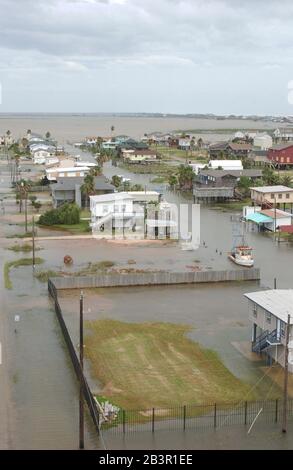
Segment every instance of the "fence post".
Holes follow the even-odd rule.
[[[183,408],[183,429],[185,432],[186,426],[186,405],[184,405]]]
[[[123,432],[125,435],[125,430],[126,418],[125,411],[123,408],[122,412],[123,426]]]
[[[155,414],[155,410],[153,407],[152,412],[152,432],[154,432],[154,428]]]
[[[278,418],[278,399],[277,397],[275,404],[275,421],[277,424]]]
[[[245,401],[245,426],[247,423],[247,401]]]
[[[214,426],[216,429],[217,423],[217,406],[215,402],[214,407]]]

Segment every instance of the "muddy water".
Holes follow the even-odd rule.
[[[1,283],[1,298],[6,299],[1,308],[1,319],[5,324],[7,334],[5,345],[12,407],[15,411],[12,422],[12,439],[10,446],[16,448],[76,448],[78,436],[78,388],[51,304],[48,299],[46,285],[32,279],[30,267],[22,267],[12,272],[13,291],[6,291]],[[235,341],[247,341],[250,337],[246,303],[242,296],[244,292],[273,285],[273,278],[277,277],[279,287],[292,287],[293,261],[293,248],[288,244],[276,244],[271,236],[248,231],[247,240],[254,247],[256,263],[261,269],[261,285],[253,283],[222,285],[162,287],[100,290],[94,298],[87,293],[85,303],[87,315],[107,316],[127,321],[167,321],[188,323],[193,327],[189,337],[217,351],[225,363],[234,374],[254,384],[260,375],[259,363],[250,363],[230,344]],[[125,267],[129,259],[135,259],[138,266],[150,268],[154,266],[170,270],[190,269],[186,266],[196,264],[203,268],[213,267],[217,268],[236,267],[227,260],[226,253],[231,247],[232,240],[230,214],[202,207],[201,214],[201,238],[206,244],[194,252],[182,252],[179,247],[121,247],[104,242],[80,240],[69,241],[44,241],[39,243],[43,250],[37,254],[45,259],[44,269],[63,269],[63,256],[68,253],[74,256],[74,270],[87,262],[110,259]],[[72,330],[76,335],[78,304],[74,296],[63,300],[68,321]],[[101,447],[88,419],[86,441],[88,447]],[[16,259],[22,256],[1,249],[1,260]],[[187,200],[176,193],[165,193],[170,202],[181,202]],[[265,380],[262,384],[264,393],[273,393],[274,388]],[[109,447],[119,445],[107,437]],[[2,235],[7,224],[0,222],[0,228]],[[158,447],[168,445],[167,441],[158,441]],[[14,315],[20,315],[20,322],[15,324]],[[131,440],[126,445],[131,449]],[[143,175],[142,182],[149,176]]]

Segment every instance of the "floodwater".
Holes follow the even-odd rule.
[[[69,141],[77,141],[85,138],[85,136],[98,136],[96,135],[109,136],[111,133],[111,126],[115,126],[115,135],[125,134],[136,138],[140,138],[146,133],[158,131],[167,132],[178,130],[219,129],[273,129],[277,127],[279,123],[248,120],[232,119],[228,120],[206,119],[179,117],[151,117],[121,116],[82,114],[29,114],[25,115],[21,114],[0,114],[0,136],[9,129],[17,138],[23,136],[27,129],[31,129],[33,132],[44,134],[49,130],[52,136],[59,141],[59,144],[63,144]],[[214,133],[208,133],[204,139],[209,141],[223,139],[223,134],[218,134]]]
[[[47,287],[31,276],[30,267],[21,267],[12,271],[13,289],[9,292],[0,282],[1,308],[1,328],[0,339],[4,351],[0,374],[4,371],[8,377],[6,393],[10,411],[8,442],[0,445],[4,447],[24,449],[76,448],[78,441],[78,387],[54,312],[47,294]],[[86,315],[91,316],[106,316],[126,321],[161,321],[182,322],[192,325],[191,338],[217,351],[224,362],[234,374],[254,384],[260,376],[260,363],[252,363],[236,350],[232,342],[250,341],[250,331],[247,315],[247,305],[242,293],[265,287],[272,287],[275,276],[280,288],[292,287],[293,261],[293,247],[287,243],[277,244],[271,235],[247,231],[247,242],[253,246],[256,264],[261,270],[261,283],[251,283],[192,286],[171,286],[97,290],[94,299],[88,291],[85,297]],[[73,269],[79,269],[88,261],[113,260],[118,266],[125,267],[130,259],[135,259],[137,268],[179,270],[183,269],[236,268],[225,256],[232,243],[231,213],[201,207],[201,240],[205,242],[196,252],[184,252],[177,246],[123,246],[95,240],[43,241],[38,243],[42,250],[37,254],[45,259],[44,269],[64,269],[63,258],[66,253],[72,255],[74,260]],[[152,438],[145,433],[122,440],[110,435],[106,435],[107,448],[174,448],[178,445],[192,448],[192,436],[172,431],[172,435],[163,432]],[[191,203],[190,199],[166,190],[165,185],[151,185],[149,175],[134,175],[120,171],[134,181],[164,192],[167,200],[177,203],[184,202]],[[62,294],[62,303],[71,330],[76,334],[78,322],[78,300],[75,293],[72,297]],[[209,447],[212,440],[218,448],[229,448],[226,431],[217,431],[216,437],[209,433],[197,437],[195,448]],[[87,417],[86,448],[103,448],[92,427],[91,421]],[[0,250],[0,258],[2,262],[28,256],[6,251],[5,247],[11,244],[10,240],[2,238]],[[0,237],[16,232],[14,226],[8,226],[5,217],[0,217]],[[284,438],[281,442],[275,437],[273,447],[290,448],[291,444]],[[268,380],[262,382],[264,394],[273,394],[274,388]],[[109,161],[104,170],[107,177],[119,172]],[[236,443],[243,447],[243,431],[237,431]],[[253,445],[262,447],[263,441],[259,432],[255,437]],[[9,212],[17,212],[17,207],[11,200],[7,207]],[[41,131],[25,120],[26,126]],[[34,120],[36,126],[49,125]],[[19,315],[20,321],[15,323],[15,315]],[[1,418],[4,411],[0,405]]]

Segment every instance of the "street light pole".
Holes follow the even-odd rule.
[[[289,346],[288,348],[289,342],[290,320],[290,314],[288,314],[287,324],[286,329],[286,335],[285,354],[284,375],[284,380],[283,401],[283,417],[282,432],[285,433],[287,432],[287,418],[288,396],[288,364]]]
[[[79,449],[84,449],[84,410],[83,387],[83,293],[81,290],[80,299],[80,354],[80,366],[81,370],[80,379],[80,387],[79,408]]]
[[[33,256],[33,271],[35,268],[35,230],[34,217],[33,215],[32,222],[32,240]]]

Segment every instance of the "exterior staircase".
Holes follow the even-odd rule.
[[[269,347],[281,344],[280,333],[278,333],[276,329],[270,332],[267,330],[263,331],[256,339],[252,344],[252,351],[257,353],[261,353],[262,352]]]

